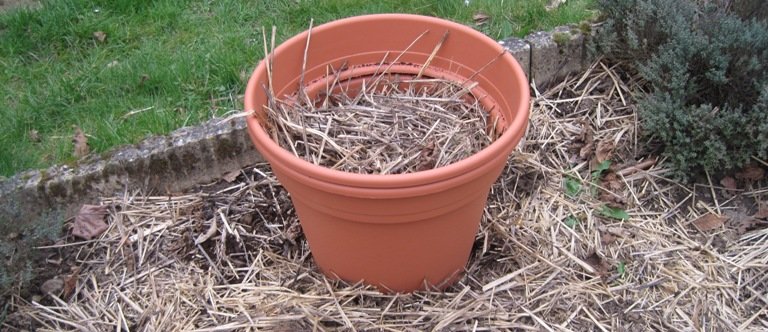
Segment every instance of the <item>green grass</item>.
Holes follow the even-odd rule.
[[[472,25],[472,16],[480,11],[490,16],[491,21],[477,28],[497,40],[512,35],[523,36],[530,32],[568,23],[577,23],[594,14],[590,9],[595,0],[571,0],[552,13],[544,10],[545,0],[474,0],[466,7],[463,0],[407,0],[385,1],[350,0],[321,1],[277,0],[262,1],[228,0],[223,1],[51,0],[34,10],[18,10],[0,15],[0,100],[0,175],[11,175],[22,170],[74,162],[72,141],[73,126],[78,125],[89,137],[89,144],[94,153],[104,152],[115,146],[137,142],[149,135],[167,133],[182,126],[193,125],[242,107],[237,97],[244,89],[247,77],[262,56],[260,27],[277,25],[278,42],[306,29],[311,17],[318,24],[339,18],[369,13],[398,12],[437,16]],[[98,31],[106,32],[106,42],[98,42],[92,35]],[[32,131],[39,133],[39,141],[29,136]]]

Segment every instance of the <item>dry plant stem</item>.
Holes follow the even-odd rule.
[[[306,105],[310,105],[312,103],[309,99],[304,88],[304,79],[306,68],[308,50],[310,45],[313,25],[314,20],[311,19],[308,31],[306,43],[303,55],[302,69],[300,75],[298,91],[299,91],[299,97]],[[306,127],[305,124],[301,121],[302,133],[303,139],[306,143],[307,139]],[[311,156],[308,146],[305,143],[305,156],[307,157]],[[299,117],[300,121],[304,119]]]
[[[399,63],[400,58],[405,54],[425,35],[430,31],[426,30],[418,36],[401,52],[391,61],[390,61],[388,65],[383,72],[374,74],[374,79],[372,83],[368,87],[377,87],[379,82],[383,76],[387,74],[393,65]],[[383,64],[386,60],[386,54],[385,57],[382,61]]]
[[[446,31],[443,35],[440,40],[431,53],[420,70],[416,77],[416,79],[417,79],[421,78],[424,72],[429,66],[432,61],[447,38],[449,34],[449,31]]]

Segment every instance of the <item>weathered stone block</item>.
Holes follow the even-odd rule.
[[[537,89],[542,90],[551,85],[568,74],[580,71],[586,66],[586,53],[583,46],[584,42],[584,36],[576,29],[566,26],[556,28],[550,32],[537,32],[530,35],[525,38],[531,46],[531,79],[535,82]]]
[[[530,81],[531,55],[531,48],[528,42],[518,38],[513,37],[499,41],[499,44],[503,46],[518,62],[521,66],[526,75]]]
[[[195,127],[179,129],[169,135],[149,138],[136,145],[120,148],[101,159],[95,156],[72,168],[65,166],[55,166],[46,170],[23,172],[13,177],[0,181],[0,222],[14,229],[37,227],[33,224],[42,219],[34,217],[48,210],[75,212],[81,204],[94,201],[101,197],[120,193],[126,190],[149,190],[158,193],[184,190],[197,184],[216,180],[226,173],[237,170],[263,160],[248,139],[244,118],[230,121],[215,119]],[[10,224],[10,220],[21,221]]]

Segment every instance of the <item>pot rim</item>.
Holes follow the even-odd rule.
[[[280,163],[297,173],[319,181],[342,186],[364,188],[404,188],[425,185],[461,177],[501,156],[505,158],[516,146],[525,130],[529,113],[530,93],[527,85],[528,81],[521,67],[510,53],[505,51],[503,47],[491,38],[465,25],[434,17],[409,14],[369,14],[336,20],[312,28],[312,34],[320,34],[327,30],[362,21],[375,20],[389,21],[398,20],[413,20],[441,26],[447,29],[457,30],[466,35],[473,36],[490,48],[498,50],[499,54],[504,53],[498,60],[507,64],[512,70],[510,79],[526,84],[515,85],[517,95],[523,97],[509,104],[517,111],[513,119],[508,118],[505,130],[495,141],[480,151],[464,159],[442,167],[424,171],[402,174],[361,174],[335,170],[308,162],[294,155],[274,141],[262,126],[257,116],[251,115],[246,117],[248,129],[257,147],[270,163]],[[245,111],[260,111],[261,105],[255,105],[254,96],[260,88],[258,83],[259,77],[266,74],[266,62],[262,60],[250,77],[244,96]],[[280,44],[273,52],[275,58],[291,44],[305,45],[309,31],[304,31]],[[509,94],[515,95],[511,90]]]

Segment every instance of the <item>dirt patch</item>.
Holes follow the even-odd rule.
[[[35,7],[39,5],[39,1],[33,0],[0,0],[0,14],[4,12],[15,8],[26,7]]]

